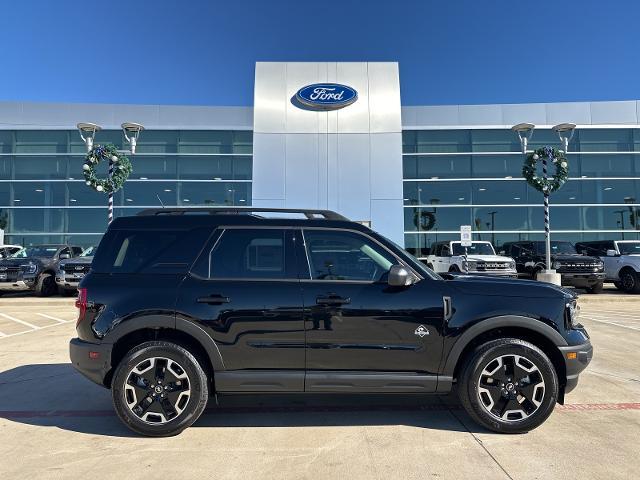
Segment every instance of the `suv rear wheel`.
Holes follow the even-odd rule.
[[[161,341],[152,341],[141,344],[130,351],[117,367],[112,384],[112,396],[115,409],[119,417],[127,427],[139,434],[158,437],[175,435],[191,425],[199,418],[206,406],[208,398],[207,376],[194,356],[182,347],[173,343]]]
[[[626,267],[620,274],[620,281],[622,290],[628,293],[640,293],[640,275],[631,269]]]
[[[551,413],[556,403],[559,389],[557,375],[549,358],[536,346],[523,340],[512,338],[504,338],[491,341],[477,347],[468,357],[458,380],[458,394],[462,404],[470,416],[477,422],[492,431],[503,433],[522,433],[534,429],[543,423]]]

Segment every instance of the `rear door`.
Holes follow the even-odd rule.
[[[278,228],[222,227],[213,237],[180,287],[177,302],[177,316],[198,325],[215,343],[224,364],[224,370],[215,372],[216,390],[221,391],[304,391],[305,337],[302,316],[302,294],[297,272],[292,229]]]

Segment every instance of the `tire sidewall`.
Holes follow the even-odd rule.
[[[559,387],[557,375],[552,363],[544,353],[534,345],[519,339],[502,339],[486,343],[474,352],[464,371],[461,384],[463,399],[463,404],[472,417],[480,424],[493,431],[503,433],[523,433],[531,430],[539,426],[547,419],[554,409],[558,396]],[[480,400],[478,393],[478,381],[481,373],[492,360],[500,356],[510,354],[519,355],[534,363],[541,373],[545,383],[545,394],[542,403],[536,412],[524,420],[514,421],[501,421],[486,411]]]
[[[36,287],[36,291],[37,295],[43,297],[52,296],[57,288],[54,278],[51,274],[47,273],[42,273],[38,278]]]
[[[130,351],[120,363],[117,368],[112,383],[112,398],[115,410],[122,422],[133,431],[140,434],[150,436],[170,436],[178,434],[197,420],[206,406],[208,395],[207,377],[202,368],[194,356],[182,347],[169,342],[154,341],[145,343]],[[151,357],[164,357],[175,361],[185,370],[189,379],[191,394],[188,402],[183,412],[174,419],[160,425],[155,425],[144,422],[130,410],[124,398],[124,386],[131,370],[142,361]]]

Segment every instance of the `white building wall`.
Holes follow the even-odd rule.
[[[281,62],[258,62],[256,67],[254,109],[253,206],[332,209],[354,220],[372,221],[372,227],[397,242],[403,244],[401,107],[397,62],[312,63]],[[291,103],[291,99],[302,86],[324,82],[340,83],[354,88],[358,93],[358,100],[351,105],[335,111],[312,111],[300,109]]]

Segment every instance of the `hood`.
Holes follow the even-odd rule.
[[[502,278],[490,276],[468,275],[458,275],[442,274],[441,276],[461,292],[465,294],[488,296],[488,295],[529,298],[575,298],[576,296],[573,292],[558,286],[551,284],[532,280],[512,279]]]
[[[19,266],[25,264],[31,263],[36,264],[41,264],[45,261],[51,260],[47,258],[35,257],[27,257],[25,258],[11,258],[5,259],[0,261],[0,266]]]
[[[510,258],[505,256],[493,255],[467,255],[467,259],[471,261],[488,262],[490,263],[495,262],[501,262],[508,263],[514,261]]]

